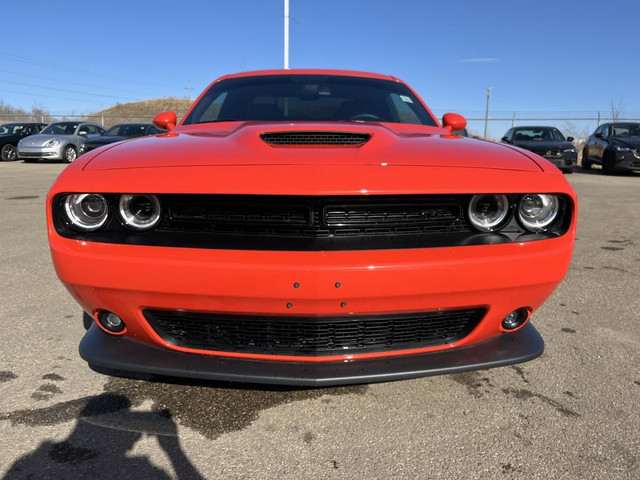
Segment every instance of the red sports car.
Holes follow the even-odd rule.
[[[47,206],[49,239],[54,265],[63,284],[95,321],[80,344],[80,354],[93,368],[221,380],[278,384],[321,385],[382,381],[494,367],[527,361],[540,355],[545,345],[529,319],[565,276],[570,264],[576,229],[577,197],[559,170],[546,160],[524,149],[451,135],[467,123],[460,115],[446,114],[441,125],[416,93],[397,78],[369,73],[323,70],[279,70],[244,73],[219,78],[205,90],[178,125],[174,112],[160,113],[153,122],[169,133],[116,144],[85,154],[64,170],[49,193]]]

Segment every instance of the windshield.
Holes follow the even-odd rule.
[[[19,124],[6,124],[0,126],[0,135],[19,134],[23,127],[23,125]]]
[[[40,134],[73,135],[79,124],[80,123],[74,122],[61,122],[57,123],[54,123],[45,128]]]
[[[404,84],[394,81],[351,76],[329,75],[271,75],[228,79],[217,83],[209,89],[184,121],[184,125],[200,123],[228,121],[306,121],[321,122],[330,121],[403,123],[436,126],[436,122],[416,97]]]
[[[513,141],[565,141],[565,138],[558,129],[551,127],[528,127],[524,128],[518,128],[514,130],[514,134]]]
[[[613,131],[613,137],[626,138],[636,137],[640,137],[640,124],[631,123],[629,124],[616,124],[612,125]]]

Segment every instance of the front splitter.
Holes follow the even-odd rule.
[[[231,382],[307,386],[326,386],[390,381],[492,368],[525,362],[540,356],[544,349],[544,341],[533,325],[529,323],[515,332],[501,335],[484,342],[466,347],[432,353],[340,362],[316,363],[270,361],[227,358],[185,353],[155,347],[126,338],[107,334],[96,325],[92,325],[80,343],[79,350],[81,357],[97,370],[112,369],[126,376],[127,372]]]

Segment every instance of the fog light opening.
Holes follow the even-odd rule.
[[[122,334],[125,332],[126,326],[123,320],[119,316],[112,312],[104,310],[106,311],[100,311],[97,316],[98,323],[102,329],[111,334]]]
[[[515,310],[508,314],[501,322],[501,326],[504,331],[511,332],[516,330],[520,328],[528,321],[530,314],[530,310],[524,307]]]

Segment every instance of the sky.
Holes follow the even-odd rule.
[[[579,116],[611,113],[612,104],[627,116],[640,115],[640,57],[637,37],[640,3],[636,0],[616,0],[604,3],[590,0],[522,1],[485,0],[448,2],[423,0],[290,0],[290,68],[328,68],[371,71],[395,76],[409,83],[439,117],[450,110],[473,118],[484,118],[488,89],[491,85],[490,115]],[[54,114],[87,114],[120,103],[170,96],[194,98],[220,75],[242,71],[283,68],[283,0],[153,0],[111,0],[107,2],[61,0],[1,1],[3,22],[0,31],[0,102],[29,111],[40,106]],[[512,122],[491,122],[493,134],[503,134]],[[470,128],[482,134],[482,122],[470,122]]]

